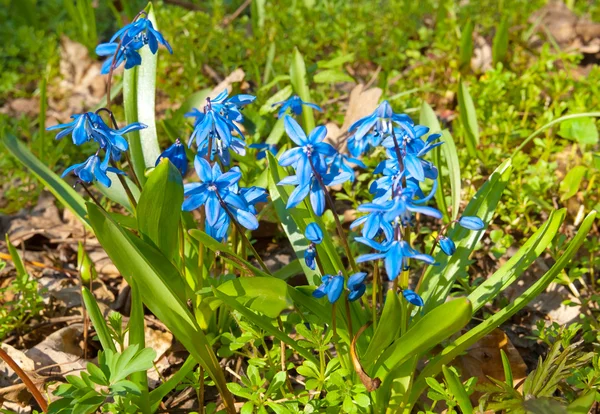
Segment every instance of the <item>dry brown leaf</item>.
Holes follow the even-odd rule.
[[[40,343],[25,352],[25,355],[34,361],[36,370],[43,375],[63,374],[68,372],[70,374],[76,374],[85,368],[86,362],[82,359],[83,351],[80,343],[83,337],[83,324],[74,324],[63,328],[53,333],[47,337]],[[50,367],[41,371],[38,370],[44,367]]]
[[[221,92],[226,89],[231,92],[231,87],[234,83],[238,83],[243,81],[245,76],[245,72],[241,68],[237,68],[222,81],[210,92],[209,97],[212,99],[216,97]]]
[[[377,87],[364,90],[364,84],[357,84],[350,93],[350,97],[348,107],[341,130],[346,131],[352,123],[363,117],[371,114],[376,108],[382,95],[383,91]]]

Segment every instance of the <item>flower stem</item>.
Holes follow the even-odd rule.
[[[358,272],[359,270],[350,249],[345,232],[337,214],[333,200],[319,173],[316,170],[313,163],[311,158],[309,156],[309,160],[313,173],[325,195],[326,200],[333,214],[338,234],[341,240],[349,262],[352,268],[353,272]]]
[[[29,391],[33,396],[40,407],[45,414],[48,410],[48,406],[47,402],[33,382],[25,372],[21,368],[10,356],[9,354],[0,347],[0,359],[4,360],[11,369],[16,373],[26,386]]]
[[[349,338],[353,338],[352,315],[351,317],[351,315],[350,302],[347,296],[346,296],[344,300],[345,304],[345,308],[348,321],[348,330]]]

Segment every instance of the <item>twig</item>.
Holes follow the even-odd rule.
[[[222,26],[226,26],[228,25],[234,20],[251,4],[252,0],[246,0],[239,8],[232,14],[228,16],[225,17],[222,22]]]

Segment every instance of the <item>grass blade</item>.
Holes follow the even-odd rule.
[[[477,147],[480,141],[479,136],[479,131],[475,107],[467,85],[461,79],[459,86],[458,95],[459,113],[460,121],[463,127],[465,134],[465,143],[470,156],[477,159]]]

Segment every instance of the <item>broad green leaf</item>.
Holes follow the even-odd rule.
[[[166,257],[175,262],[178,254],[181,207],[184,198],[182,177],[178,169],[165,157],[150,174],[140,197],[137,209],[138,229],[145,239],[153,242]]]
[[[305,102],[312,102],[308,82],[305,63],[303,57],[296,47],[293,53],[291,66],[290,67],[290,80],[295,93]],[[302,115],[304,128],[307,133],[311,131],[315,128],[315,122],[313,112],[310,108],[304,108]]]
[[[558,134],[563,137],[577,142],[582,145],[593,145],[597,144],[599,140],[599,136],[595,121],[590,118],[580,118],[576,119],[572,119],[562,122],[559,129]]]
[[[477,159],[477,147],[479,144],[479,131],[475,107],[467,85],[461,79],[459,86],[458,94],[459,112],[460,120],[465,133],[465,143],[470,156]]]
[[[412,326],[406,333],[391,344],[377,360],[372,370],[375,377],[386,380],[387,373],[404,363],[414,355],[422,355],[429,350],[464,327],[470,321],[472,312],[471,303],[465,298],[458,298],[445,303],[435,308]]]
[[[586,238],[594,221],[596,213],[591,211],[582,223],[577,233],[566,248],[563,254],[558,257],[556,263],[540,278],[519,297],[477,326],[461,336],[448,346],[428,363],[422,371],[415,382],[411,396],[411,403],[415,402],[426,387],[425,378],[438,375],[441,370],[441,366],[449,364],[456,357],[464,352],[481,338],[499,326],[515,314],[546,289],[549,284],[560,274],[570,261]]]
[[[477,312],[482,307],[519,278],[522,273],[544,252],[546,248],[551,242],[557,233],[565,217],[566,211],[563,209],[553,212],[543,226],[538,229],[516,253],[502,266],[491,276],[489,277],[468,296],[473,305],[473,312]]]
[[[231,413],[235,412],[233,399],[226,386],[226,380],[210,343],[198,325],[195,318],[189,311],[185,301],[185,287],[180,274],[159,251],[117,225],[105,212],[94,205],[88,204],[89,217],[98,238],[110,257],[125,279],[129,282],[135,278],[144,288],[140,289],[144,303],[167,327],[182,344],[205,369],[213,380],[224,401],[227,410]]]
[[[194,93],[187,98],[182,104],[178,110],[177,113],[181,116],[195,108],[199,109],[201,110],[206,104],[206,98],[210,95],[211,89],[207,88]]]
[[[461,190],[462,186],[461,181],[460,165],[456,146],[452,137],[448,130],[443,130],[441,139],[444,143],[441,147],[441,153],[447,164],[451,191],[452,214],[451,219],[456,220],[459,214],[461,197]]]
[[[278,145],[285,132],[284,121],[284,117],[277,119],[270,133],[265,142],[266,143],[272,145]]]
[[[303,273],[301,262],[297,259],[293,259],[291,262],[273,273],[273,277],[283,280],[286,280],[292,277]]]
[[[431,266],[427,269],[420,293],[425,302],[425,312],[429,311],[445,301],[460,271],[465,271],[469,263],[469,256],[483,235],[485,230],[471,231],[456,225],[453,229],[449,231],[448,237],[455,241],[457,248],[456,252],[449,257],[440,251],[435,257],[440,266]],[[476,216],[480,218],[487,224],[491,221],[496,207],[507,184],[512,170],[511,160],[507,158],[491,175],[464,210],[463,214],[469,216]]]
[[[355,58],[355,53],[350,53],[340,56],[339,56],[329,60],[322,60],[317,63],[318,68],[329,69],[340,68],[346,63],[353,62]]]
[[[287,85],[281,89],[269,98],[261,107],[259,111],[260,115],[265,115],[272,112],[278,110],[279,106],[272,106],[275,104],[287,100],[293,93],[291,85]]]
[[[57,199],[77,217],[85,225],[89,227],[89,223],[86,216],[85,201],[72,187],[52,171],[32,154],[26,146],[13,135],[9,133],[2,138],[3,143],[9,152],[34,174]]]
[[[116,348],[110,334],[110,331],[102,313],[92,293],[84,286],[82,288],[82,298],[86,309],[102,346],[105,351],[108,350],[116,352]]]
[[[151,348],[141,348],[137,345],[130,345],[129,347],[114,359],[114,368],[111,372],[110,382],[112,383],[117,382],[138,371],[146,371],[153,367],[153,362],[156,357],[156,351]]]
[[[197,362],[191,354],[185,361],[181,368],[167,380],[149,393],[149,399],[152,412],[156,412],[161,401],[167,395],[180,383],[184,380],[189,373],[191,373],[197,364]]]
[[[501,21],[498,27],[495,35],[493,40],[492,51],[492,56],[494,65],[500,62],[506,62],[506,57],[508,49],[508,20],[507,16],[504,16]]]
[[[442,131],[441,125],[433,109],[426,101],[422,101],[419,114],[419,123],[429,128],[429,134],[434,133],[438,133]]]
[[[474,25],[472,20],[469,20],[462,30],[461,37],[460,47],[459,62],[459,68],[463,71],[470,69],[470,64],[473,52],[473,37],[472,37]]]
[[[597,398],[598,392],[592,389],[584,393],[570,404],[568,405],[567,410],[567,414],[588,414]]]
[[[155,118],[155,98],[157,54],[152,54],[150,48],[146,46],[139,50],[142,61],[141,65],[125,70],[123,84],[125,117],[127,124],[139,121],[148,127],[139,131],[134,131],[127,134],[129,142],[132,162],[135,174],[141,183],[146,182],[145,169],[154,166],[161,152],[158,141]],[[159,30],[151,2],[145,9],[155,29]]]
[[[564,201],[574,196],[578,191],[588,169],[586,166],[578,165],[569,170],[569,171],[564,178],[560,183],[561,201]]]
[[[379,355],[384,349],[397,339],[400,332],[401,325],[399,322],[399,318],[401,310],[401,305],[399,297],[391,288],[387,293],[383,310],[378,324],[370,341],[367,349],[361,360],[362,365],[367,368]]]
[[[239,312],[251,322],[279,340],[285,343],[305,358],[313,363],[317,364],[317,362],[311,351],[308,350],[301,346],[286,333],[279,330],[272,324],[272,320],[257,314],[250,310],[244,305],[237,301],[235,297],[232,297],[218,290],[213,288],[214,295],[229,307]],[[269,280],[277,280],[272,278]]]
[[[283,310],[291,308],[292,301],[288,293],[288,286],[286,282],[272,277],[244,277],[228,281],[219,286],[217,290],[231,297],[234,297],[243,304],[253,310],[260,312],[270,318],[277,318]]]
[[[452,370],[448,368],[444,365],[442,369],[445,380],[449,390],[455,398],[463,414],[473,414],[473,407],[470,401],[469,396],[466,391],[459,377]]]
[[[131,213],[135,212],[130,202],[124,187],[115,173],[108,172],[107,175],[111,181],[111,187],[106,187],[99,183],[95,183],[96,189],[109,199],[114,202],[118,203]],[[139,188],[134,184],[132,180],[127,177],[123,177],[130,190],[135,200],[139,201],[140,192]]]
[[[256,267],[246,260],[242,259],[233,252],[229,246],[219,242],[201,230],[193,229],[189,231],[191,237],[201,242],[206,247],[217,254],[223,259],[230,263],[238,269],[249,273],[255,276],[269,277],[271,275]]]
[[[313,78],[314,82],[319,83],[333,84],[338,83],[345,82],[349,82],[351,83],[356,81],[353,78],[344,72],[340,70],[332,69],[327,69],[317,73]]]

